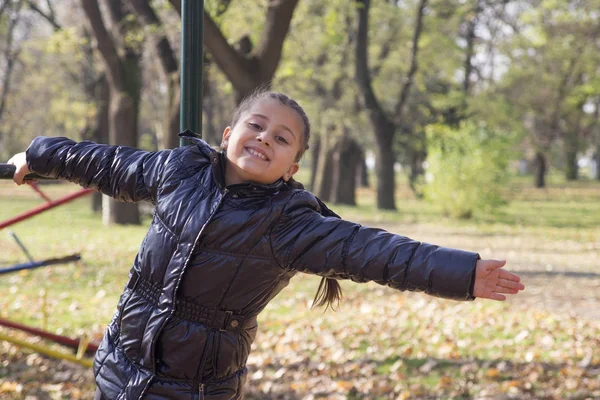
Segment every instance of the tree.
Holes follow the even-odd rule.
[[[0,95],[0,122],[2,122],[11,88],[13,72],[21,52],[21,48],[18,42],[15,38],[16,29],[22,17],[23,0],[11,1],[6,0],[0,7],[0,29],[6,38],[3,44],[2,56],[5,61],[5,65],[3,69],[3,76],[1,80]],[[7,135],[0,129],[0,145],[5,139]],[[6,14],[7,21],[3,18]],[[0,147],[4,148],[4,145]]]
[[[274,82],[278,89],[290,94],[302,104],[311,118],[311,170],[310,189],[323,200],[339,204],[356,204],[355,193],[355,179],[358,172],[357,168],[363,152],[359,143],[365,144],[364,130],[360,129],[360,110],[356,109],[356,86],[346,84],[352,80],[352,50],[356,35],[354,23],[354,9],[352,5],[342,0],[331,1],[326,4],[317,0],[311,0],[301,3],[296,11],[294,31],[290,33],[286,42],[286,49],[293,49],[294,57],[283,58]]]
[[[112,36],[109,32],[103,20],[101,11],[97,0],[80,0],[96,39],[98,49],[103,59],[106,68],[110,90],[110,106],[109,143],[136,147],[138,135],[138,120],[140,101],[141,81],[140,44],[131,38],[137,37],[138,26],[134,18],[121,0],[107,0],[107,5],[114,27]],[[105,212],[105,223],[134,224],[140,224],[139,210],[135,204],[117,202],[112,199],[105,198],[105,204],[107,208]]]
[[[69,73],[73,82],[80,83],[89,103],[93,105],[96,111],[94,120],[89,120],[86,126],[83,128],[81,138],[87,140],[91,140],[100,143],[106,143],[109,139],[109,113],[110,93],[107,80],[106,75],[103,71],[97,72],[94,66],[94,53],[91,45],[92,39],[88,28],[82,27],[83,35],[83,40],[80,40],[75,44],[81,48],[81,53],[85,55],[79,65],[81,69],[81,79],[75,72],[65,68]],[[51,0],[46,0],[46,7],[48,11],[43,10],[38,4],[31,0],[29,0],[27,6],[51,25],[55,34],[60,34],[65,28],[58,20]],[[101,193],[97,192],[92,195],[91,207],[93,211],[100,212],[102,208],[102,197]]]
[[[156,54],[160,62],[167,86],[167,102],[163,126],[163,134],[160,139],[162,148],[174,148],[179,146],[179,139],[175,133],[180,131],[180,84],[179,61],[176,53],[167,36],[161,20],[152,7],[149,0],[131,0],[131,4],[145,26],[151,29],[153,33],[150,36],[154,45]]]
[[[257,46],[254,46],[249,36],[245,36],[239,40],[237,46],[232,45],[224,35],[220,28],[206,11],[204,15],[204,42],[214,61],[226,76],[233,86],[236,94],[236,102],[240,102],[243,98],[260,86],[269,86],[281,59],[283,45],[288,32],[294,11],[299,0],[282,0],[269,2],[263,29]],[[181,0],[169,0],[175,9],[181,14]],[[224,2],[226,6],[230,2]]]
[[[596,7],[593,1],[583,3],[583,9],[574,7],[575,2],[559,2],[531,1],[530,8],[521,13],[520,34],[514,36],[509,43],[511,67],[500,84],[500,90],[513,104],[518,105],[515,109],[530,133],[529,139],[535,150],[536,166],[535,187],[544,187],[548,162],[547,158],[553,145],[561,144],[564,157],[566,179],[577,179],[577,154],[590,135],[589,128],[593,123],[593,116],[584,112],[584,107],[600,93],[600,85],[595,77],[598,63],[596,42],[600,36],[600,26],[596,17],[590,11]]]
[[[355,58],[356,76],[361,94],[373,126],[377,148],[377,162],[376,166],[378,182],[377,191],[377,206],[381,209],[395,209],[394,195],[395,191],[395,175],[394,171],[395,155],[393,145],[394,139],[402,120],[405,107],[417,68],[417,58],[422,27],[424,12],[427,5],[427,0],[420,0],[417,8],[412,41],[412,50],[409,70],[405,79],[393,112],[390,114],[384,110],[372,87],[371,82],[372,78],[368,65],[368,23],[370,4],[370,0],[356,0],[358,19],[358,35],[356,45],[356,54]]]

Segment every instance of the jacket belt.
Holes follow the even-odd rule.
[[[174,316],[192,322],[197,322],[217,330],[238,333],[243,329],[256,324],[256,317],[236,313],[233,311],[216,309],[203,306],[195,302],[185,299],[176,299]],[[158,306],[159,300],[161,293],[161,289],[141,276],[138,272],[133,271],[129,281],[127,287],[146,298],[153,306]]]

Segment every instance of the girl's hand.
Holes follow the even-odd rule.
[[[502,294],[517,294],[520,290],[524,290],[525,286],[520,281],[520,277],[501,268],[506,264],[506,261],[488,260],[478,260],[476,265],[474,290],[473,295],[478,298],[483,298],[500,301],[506,300],[506,296]]]
[[[14,182],[18,185],[22,185],[24,182],[24,177],[31,172],[28,167],[26,160],[26,152],[22,152],[15,155],[9,160],[8,159],[8,164],[16,165],[16,170],[13,178]]]

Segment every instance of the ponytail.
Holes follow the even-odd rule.
[[[339,303],[342,298],[342,290],[340,285],[338,281],[331,278],[327,278],[323,277],[320,283],[316,294],[313,303],[312,308],[318,307],[325,306],[325,311],[329,308],[335,311]]]

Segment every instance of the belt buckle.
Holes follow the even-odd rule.
[[[133,291],[134,291],[137,286],[137,285],[139,282],[141,277],[139,273],[136,273],[138,272],[134,270],[132,273],[132,275],[127,284],[127,287]]]
[[[226,331],[228,326],[229,326],[230,320],[233,313],[232,311],[225,311],[225,317],[223,323],[223,324],[220,329],[220,331]]]

